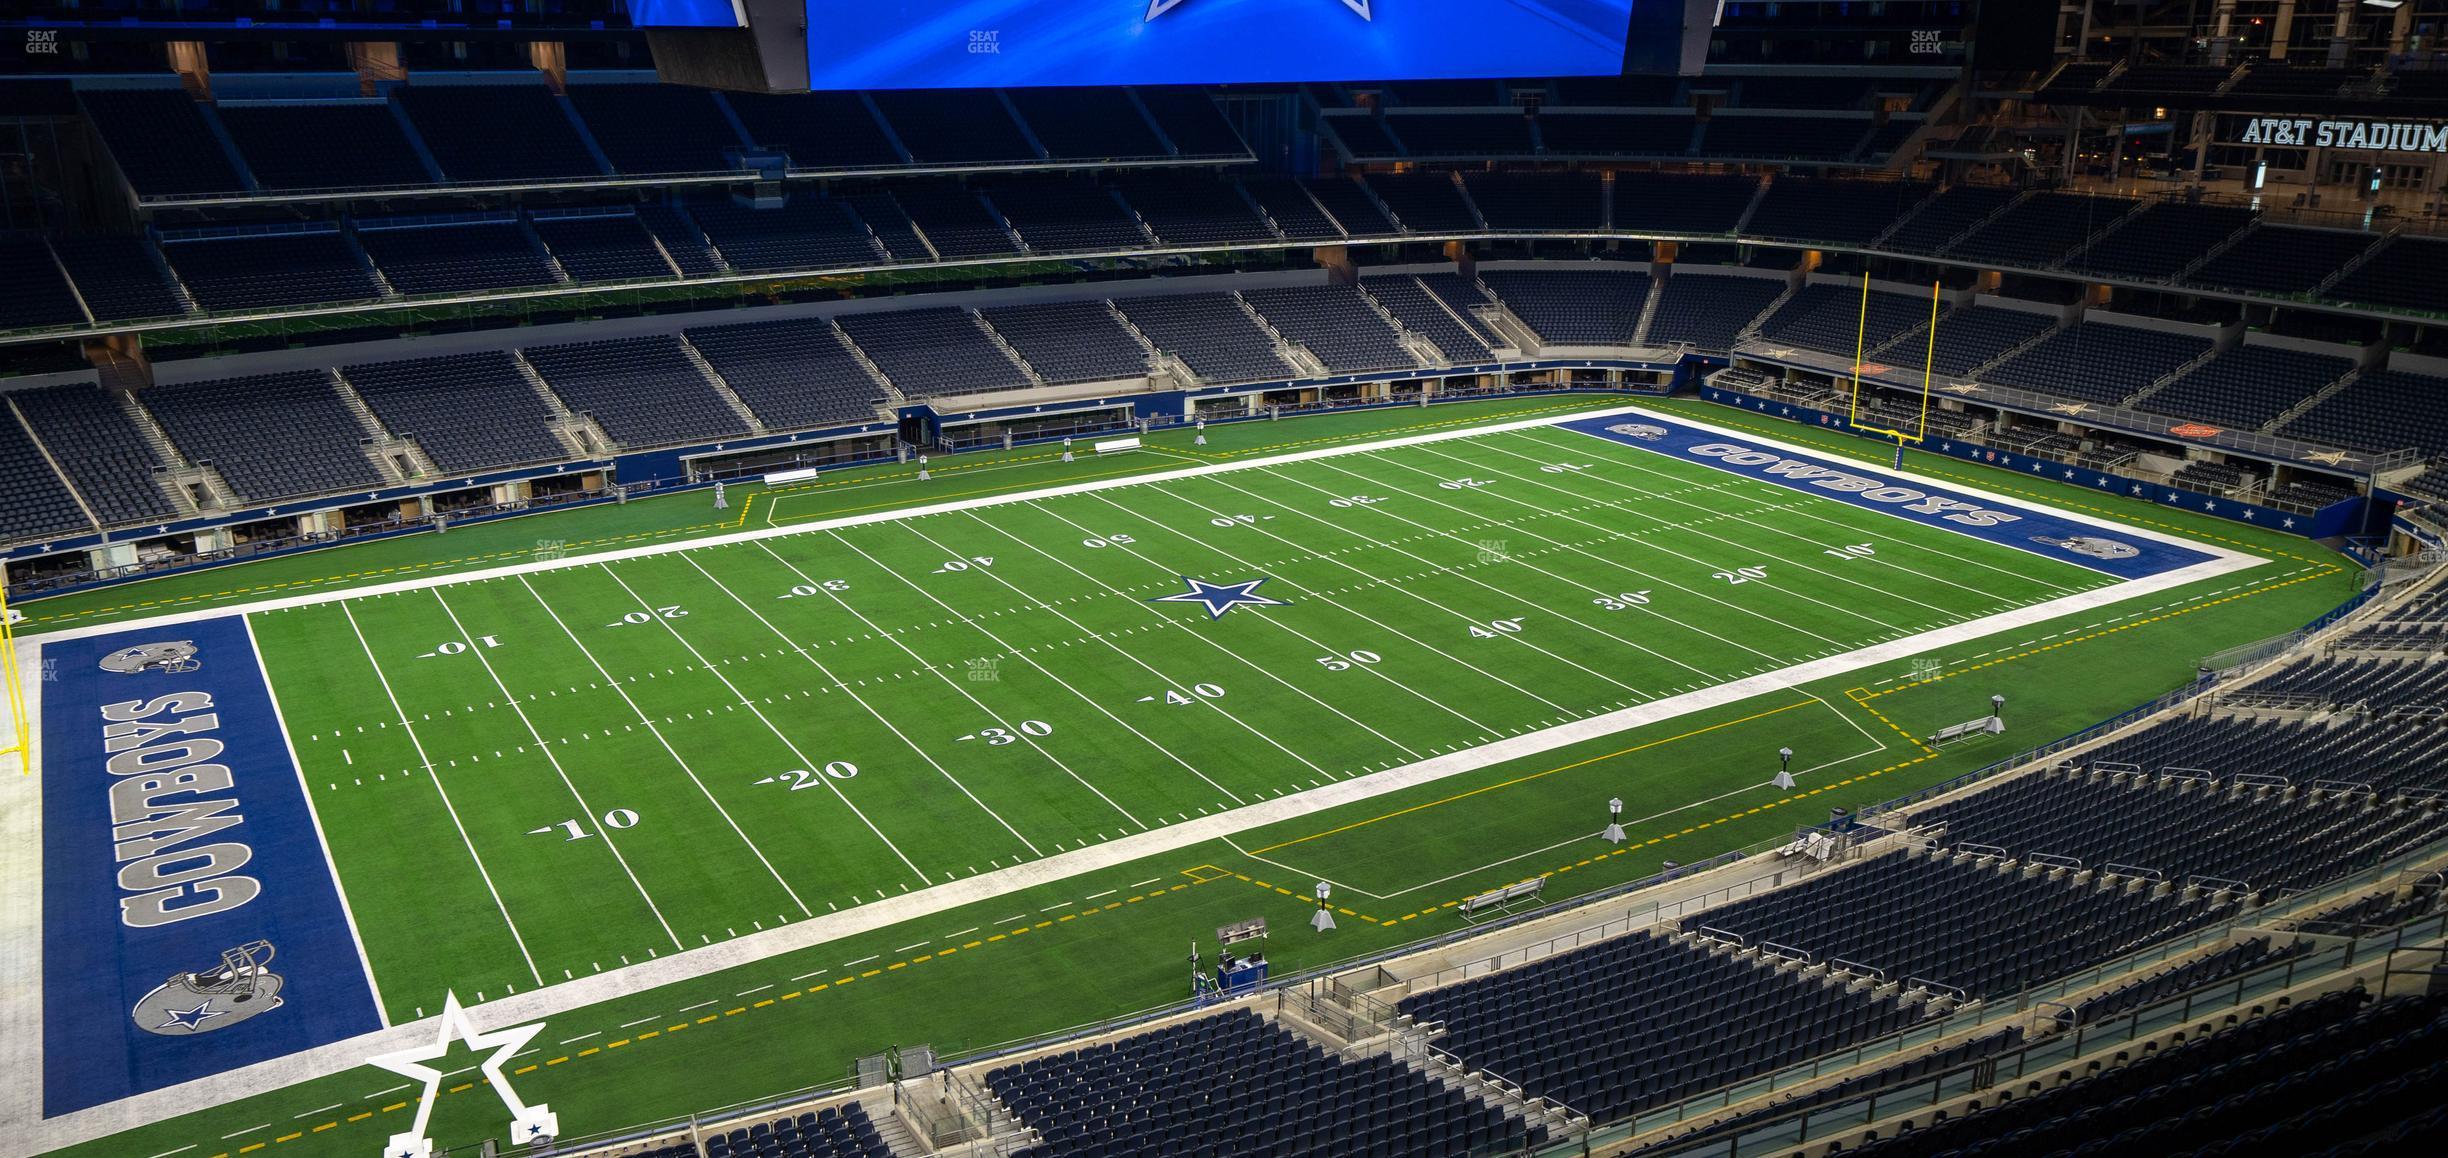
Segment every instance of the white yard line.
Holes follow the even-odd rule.
[[[531,972],[531,977],[539,987],[544,983],[521,932],[507,910],[506,904],[444,786],[439,772],[424,749],[415,727],[409,720],[350,608],[344,603],[341,608],[375,675],[427,775],[495,903],[499,912]]]
[[[866,626],[878,638],[890,642],[924,670],[967,701],[987,719],[999,724],[1004,722],[1004,715],[989,708],[964,686],[906,644],[895,631],[878,624],[833,591],[773,550],[769,544],[758,544],[761,548]],[[1148,825],[1040,744],[1035,736],[1020,728],[1014,727],[1008,730],[1014,738],[1023,743],[1143,831]],[[850,543],[837,532],[828,532],[832,538],[881,570],[898,578],[932,600],[930,593]]]
[[[1493,735],[1497,730],[1381,671],[1377,665],[1355,663],[1354,667],[1376,676],[1382,681],[1458,718],[1482,734]],[[1333,657],[1341,657],[1346,649],[1328,644],[1282,620],[1272,616],[1260,616],[1263,621],[1297,637]],[[1116,543],[1117,547],[1127,554],[1169,575],[1182,575],[1187,571],[1156,562],[1143,553],[1133,544]],[[1166,525],[1164,528],[1243,567],[1255,569],[1250,563],[1220,548],[1208,544]],[[1041,504],[1032,504],[1032,508],[1086,533],[1093,534],[1083,525]],[[1101,496],[1092,496],[1126,513],[1126,509]]]
[[[305,777],[304,764],[296,749],[293,736],[284,718],[277,693],[271,686],[268,669],[262,671],[268,701],[271,705],[275,723],[297,776],[299,791],[352,941],[380,1024],[386,1027],[391,1024],[354,912],[330,849],[330,839],[321,823],[318,809]],[[262,649],[255,637],[252,616],[241,616],[240,621],[261,665]]]
[[[825,678],[881,721],[932,766],[933,760],[921,750],[854,691],[845,684],[811,653],[791,638],[733,591],[699,566],[694,559],[684,555],[684,559],[702,575],[809,663]],[[831,775],[818,776],[836,796],[882,842],[924,883],[933,884],[931,877],[911,860],[849,797]],[[791,752],[801,767],[813,770],[822,768],[823,764],[812,759],[753,703],[748,703],[748,708]],[[733,693],[743,701],[749,699],[732,687]],[[944,771],[937,765],[938,772]]]
[[[1187,687],[1196,681],[1177,680],[1153,667],[1133,652],[1114,643],[1103,633],[1092,630],[1055,606],[1010,582],[990,567],[980,572],[1017,595],[1062,619],[1112,652],[1155,677],[1166,688]],[[1194,700],[1296,761],[1322,776],[1333,778],[1326,770],[1206,697],[1192,696]],[[971,519],[994,530],[1017,545],[1044,554],[1025,541],[969,512]],[[904,524],[904,530],[954,557],[959,555],[913,525]],[[1125,594],[1095,580],[1118,594]]]
[[[600,816],[579,790],[544,737],[485,655],[485,647],[465,627],[437,587],[431,592],[471,653],[478,661],[529,733],[538,751],[542,753],[579,806],[583,815],[591,819]],[[677,949],[685,947],[619,849],[610,826],[596,823],[597,834]]]
[[[1996,592],[1958,582],[1899,562],[1889,555],[1871,555],[1857,560],[1867,565],[1901,571],[1924,580],[1952,587],[1988,601],[1996,601]],[[1947,615],[1947,609],[1833,572],[1805,561],[1811,556],[1806,555],[1801,559],[1783,559],[1783,563],[1810,571],[1871,592],[1906,601]],[[1591,472],[1582,472],[1595,481],[1639,494],[1647,499],[1660,500],[1701,509],[1671,494],[1660,492]],[[1747,524],[1763,531],[1797,541],[1816,550],[1828,550],[1832,544],[1787,529],[1768,519]],[[1511,473],[1499,467],[1474,464],[1488,470],[1538,486],[1555,489],[1582,499],[1590,498],[1586,493],[1562,490],[1535,478]],[[1921,549],[1917,544],[1905,541],[1890,541],[1878,535],[1870,527],[1862,527],[1859,533],[1897,549],[1909,551]],[[1658,518],[1630,502],[1601,500],[1607,506],[1652,519]],[[1535,463],[1536,459],[1491,443],[1481,443],[1486,450]],[[2022,580],[2062,592],[2076,589],[2041,578],[2024,576]],[[1709,537],[1736,549],[1753,550],[1757,548],[1702,531]],[[1770,509],[1793,514],[1811,514],[1794,506],[1771,502]],[[1653,471],[1646,466],[1635,466],[1645,473],[1653,473],[1680,483],[1683,479],[1669,473]],[[1471,461],[1431,449],[1432,454],[1467,463]],[[1855,524],[1823,520],[1845,530],[1855,529]],[[1948,553],[1941,556],[1971,565],[1972,560]],[[1991,570],[2003,570],[1977,563]],[[1807,501],[1809,496],[1799,495]]]
[[[1525,602],[1556,615],[1559,619],[1607,637],[1617,643],[1657,656],[1653,650],[1573,619],[1542,604],[1441,564],[1353,527],[1309,512],[1284,501],[1254,492],[1228,482],[1222,482],[1228,489],[1303,517],[1373,546],[1398,553],[1434,570],[1517,602]],[[1654,698],[1653,694],[1539,645],[1519,633],[1498,632],[1499,637],[1540,652],[1625,691],[1643,698]],[[1383,511],[1384,503],[1355,509],[1384,513],[1419,530],[1464,543],[1476,549],[1477,545],[1402,516]],[[1267,476],[1332,497],[1336,493],[1269,470]],[[1564,582],[1571,583],[1534,565],[1517,561],[1518,565]],[[1484,626],[1473,620],[1473,626],[1485,630]]]
[[[1378,619],[1323,592],[1290,579],[1278,580],[1317,599],[1335,606],[1401,638],[1427,649],[1452,662],[1565,714],[1571,713],[1565,706],[1479,667],[1428,642]],[[1363,571],[1330,552],[1320,552],[1277,534],[1261,525],[1249,524],[1248,528],[1268,538],[1305,553],[1304,558],[1334,563],[1368,580],[1372,585],[1392,588],[1420,603],[1468,622],[1468,616]],[[1153,491],[1213,517],[1217,510],[1161,486]],[[1157,520],[1151,515],[1139,513],[1140,520],[1187,537],[1191,536]]]
[[[605,684],[617,694],[746,847],[805,915],[813,915],[810,908],[705,783],[646,711],[637,704],[620,681],[584,643],[549,602],[521,575],[517,580],[601,676]],[[670,628],[669,622],[657,616],[657,621]]]
[[[1785,567],[1797,568],[1865,592],[1874,597],[1906,602],[1937,614],[1941,623],[1960,614],[1960,609],[1952,609],[1856,579],[1839,571],[1832,571],[1808,561],[1812,557],[1806,553],[1799,558],[1778,556],[1777,561]],[[1494,466],[1475,461],[1430,448],[1427,453],[1470,467],[1583,500],[1589,499],[1588,495]],[[1999,602],[1996,594],[1904,568],[1899,565],[1888,564],[1898,570],[1905,570],[1923,579],[1953,587],[1991,603]],[[1743,524],[1800,541],[1815,551],[1825,551],[1830,545],[1782,529],[1764,521],[1748,521]],[[1719,535],[1695,525],[1690,529],[1693,534],[1709,539],[1736,551],[1757,553],[1761,548]],[[1667,520],[1625,502],[1607,502],[1607,507],[1662,524]],[[1599,530],[1608,529],[1568,513],[1558,512],[1558,517]],[[1681,502],[1669,496],[1655,494],[1628,484],[1616,484],[1652,497]],[[1535,459],[1502,450],[1498,452],[1536,463]],[[1873,554],[1865,561],[1874,566],[1882,560]],[[1871,617],[1872,621],[1891,626],[1893,621]],[[1502,497],[1515,502],[1524,502],[1507,494]],[[1775,584],[1767,584],[1775,589],[1784,590]],[[1615,481],[1601,478],[1602,483]]]

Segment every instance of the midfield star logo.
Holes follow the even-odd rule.
[[[1180,5],[1185,0],[1151,0],[1142,22],[1151,22]],[[1373,0],[1339,0],[1343,5],[1359,15],[1362,19],[1374,22],[1371,7]]]
[[[477,1067],[512,1116],[511,1141],[524,1145],[548,1139],[560,1133],[557,1117],[543,1104],[528,1106],[516,1096],[503,1072],[505,1064],[545,1028],[541,1022],[484,1032],[476,1031],[454,993],[447,993],[443,1011],[438,1020],[439,1038],[434,1044],[368,1058],[372,1065],[424,1083],[412,1129],[392,1136],[384,1149],[385,1158],[429,1158],[433,1147],[425,1133],[444,1072],[425,1063],[445,1058],[455,1037],[473,1051],[492,1050],[491,1055]]]
[[[1239,606],[1284,606],[1285,602],[1255,594],[1255,589],[1267,579],[1261,578],[1233,584],[1217,584],[1185,576],[1183,580],[1189,589],[1184,592],[1153,598],[1149,602],[1181,602],[1202,604],[1213,619],[1219,619],[1228,611]]]

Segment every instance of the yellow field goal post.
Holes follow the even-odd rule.
[[[31,722],[26,706],[23,675],[20,668],[17,647],[16,615],[9,610],[6,595],[6,569],[0,569],[0,691],[9,720],[7,729],[0,732],[0,741],[6,741],[6,746],[0,746],[0,758],[15,754],[24,774],[30,774],[33,770],[30,740]]]
[[[1906,443],[1918,445],[1926,440],[1933,382],[1936,333],[1941,300],[1941,283],[1932,282],[1930,315],[1926,330],[1924,371],[1916,429],[1910,432],[1864,423],[1861,416],[1862,371],[1866,362],[1866,334],[1871,288],[1870,279],[1866,271],[1862,278],[1862,294],[1857,330],[1855,357],[1852,363],[1848,423],[1857,432],[1888,437],[1896,441],[1899,459]]]

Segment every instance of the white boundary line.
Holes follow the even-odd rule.
[[[2259,557],[2051,507],[2057,517],[2212,555],[2204,562],[1590,717],[901,895],[859,907],[484,1003],[485,1024],[508,1024],[536,1020],[1043,885],[1707,709],[1897,661],[1930,650],[2209,580],[2267,562]],[[1808,455],[1805,448],[1628,406],[1568,416],[1537,418],[1065,486],[618,551],[574,560],[553,560],[68,630],[36,637],[23,657],[38,739],[42,643],[277,608],[313,605],[610,561],[1121,487],[1542,426],[1579,419],[1638,414]],[[0,1038],[9,1071],[38,1078],[0,1086],[0,1119],[13,1127],[5,1137],[33,1154],[211,1108],[276,1087],[356,1069],[371,1055],[416,1046],[432,1034],[431,1018],[405,1024],[51,1119],[40,1119],[40,1031],[23,1031]],[[0,1002],[21,1013],[18,1026],[40,1025],[40,776],[0,778],[0,835],[21,836],[15,848],[36,850],[29,863],[0,881],[0,920],[23,949],[0,958]],[[1878,472],[2014,507],[2041,506],[1903,472]]]
[[[329,838],[322,828],[319,815],[290,731],[287,727],[278,697],[271,687],[268,674],[260,666],[261,647],[256,638],[251,617],[241,617],[241,624],[250,646],[259,656],[259,676],[264,679],[268,703],[297,778],[299,791],[314,829],[315,841],[325,863],[377,1014],[378,1023],[387,1028],[392,1023],[384,1004],[359,927],[331,851]]]

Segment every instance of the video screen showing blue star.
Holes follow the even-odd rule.
[[[934,88],[1141,84],[1199,84],[1347,79],[1412,79],[1615,74],[1623,69],[1625,42],[1634,0],[1075,0],[953,0],[949,3],[912,0],[809,0],[810,85],[818,89]]]

